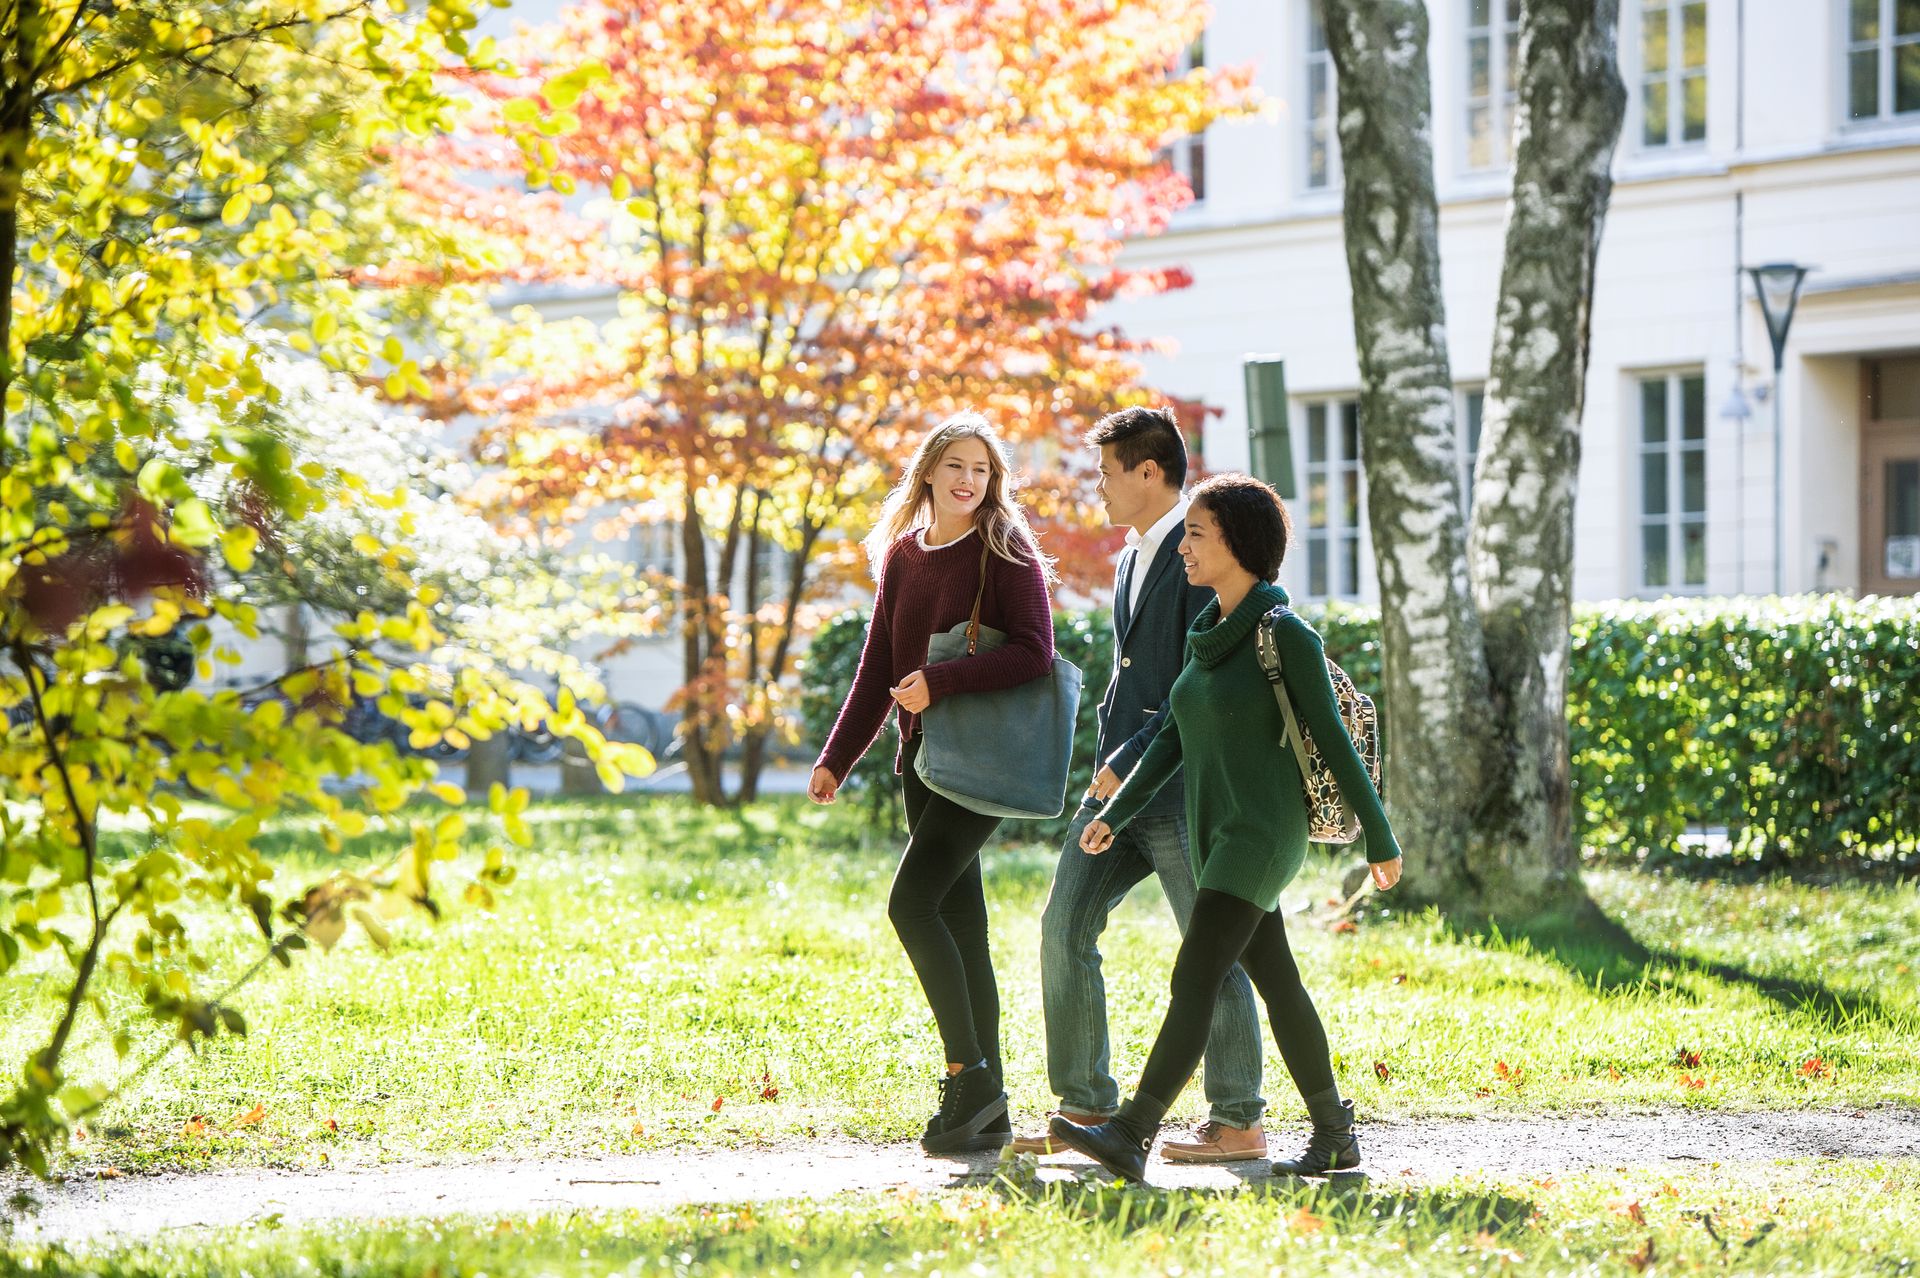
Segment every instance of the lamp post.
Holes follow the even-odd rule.
[[[1744,547],[1745,522],[1744,515],[1746,436],[1747,424],[1755,413],[1741,383],[1744,367],[1742,360],[1737,356],[1733,362],[1733,384],[1720,410],[1720,416],[1733,428],[1736,478],[1734,489],[1735,505],[1734,525],[1741,548],[1736,561],[1736,594],[1746,594],[1745,576],[1746,558]]]
[[[1773,353],[1773,367],[1774,537],[1774,594],[1782,594],[1784,587],[1784,482],[1783,407],[1781,384],[1786,340],[1808,268],[1790,263],[1774,263],[1748,268],[1767,326]]]

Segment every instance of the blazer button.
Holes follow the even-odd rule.
[[[1120,664],[1124,667],[1130,667],[1131,663],[1131,657],[1123,657]]]

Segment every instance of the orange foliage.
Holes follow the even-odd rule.
[[[699,516],[713,542],[736,549],[757,537],[808,562],[825,532],[861,533],[922,429],[962,405],[987,412],[1015,445],[1047,543],[1071,583],[1104,584],[1113,541],[1091,510],[1079,434],[1105,411],[1157,397],[1138,384],[1140,344],[1097,320],[1101,301],[1185,286],[1183,271],[1127,271],[1117,261],[1127,239],[1157,233],[1192,194],[1157,152],[1169,142],[1253,104],[1249,70],[1170,72],[1206,18],[1198,0],[789,0],[604,0],[572,9],[522,53],[529,79],[473,81],[481,101],[467,132],[398,165],[423,214],[492,257],[501,282],[596,285],[618,293],[620,314],[594,328],[554,326],[521,335],[485,371],[465,384],[463,406],[489,421],[477,443],[495,469],[494,508],[531,521],[563,521],[641,500]],[[732,597],[734,549],[689,548],[687,676],[703,680],[691,718],[752,724],[786,658],[813,577],[803,570],[769,600]],[[512,187],[529,164],[567,198]],[[772,603],[779,622],[743,639],[740,625]]]

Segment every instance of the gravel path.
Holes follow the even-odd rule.
[[[42,1206],[16,1222],[15,1237],[21,1241],[149,1237],[173,1228],[234,1225],[277,1217],[282,1222],[395,1220],[465,1214],[491,1216],[577,1209],[664,1209],[692,1203],[816,1199],[850,1192],[935,1191],[983,1181],[994,1172],[993,1154],[931,1159],[911,1144],[877,1145],[832,1138],[772,1148],[666,1152],[598,1159],[492,1161],[300,1171],[258,1169],[77,1179],[32,1188]],[[1364,1124],[1362,1131],[1369,1172],[1378,1179],[1436,1180],[1472,1171],[1526,1175],[1612,1167],[1687,1166],[1809,1158],[1880,1160],[1920,1158],[1920,1111],[1885,1104],[1871,1109],[1743,1113],[1677,1110],[1553,1118],[1449,1120]],[[1161,1187],[1226,1187],[1267,1178],[1265,1162],[1185,1168],[1155,1158],[1148,1179]],[[1040,1163],[1042,1179],[1073,1177],[1093,1166],[1077,1156],[1056,1156]],[[1275,1137],[1275,1153],[1292,1153],[1293,1134]]]

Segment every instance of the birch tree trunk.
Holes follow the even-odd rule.
[[[1416,894],[1444,896],[1474,829],[1474,800],[1484,787],[1486,743],[1477,729],[1483,721],[1489,682],[1468,577],[1464,520],[1461,515],[1453,388],[1446,338],[1431,142],[1426,9],[1421,0],[1326,0],[1326,36],[1339,79],[1338,127],[1344,179],[1344,233],[1362,378],[1360,404],[1362,464],[1379,579],[1384,647],[1386,776],[1397,832],[1408,859],[1406,883]]]
[[[1569,642],[1572,510],[1593,266],[1624,95],[1615,64],[1616,0],[1527,0],[1523,12],[1515,188],[1470,536],[1460,500],[1433,177],[1427,15],[1421,0],[1324,0],[1328,44],[1336,67],[1347,251],[1362,377],[1362,457],[1382,600],[1388,789],[1409,863],[1405,894],[1466,919],[1580,915],[1590,910],[1571,837],[1565,709],[1565,672]]]
[[[1527,0],[1523,9],[1514,173],[1469,545],[1470,563],[1495,695],[1496,729],[1512,760],[1494,774],[1483,816],[1489,839],[1522,853],[1500,868],[1501,887],[1526,902],[1552,903],[1584,897],[1572,824],[1566,708],[1576,493],[1595,266],[1611,190],[1610,167],[1623,119],[1626,98],[1617,63],[1618,0]]]

